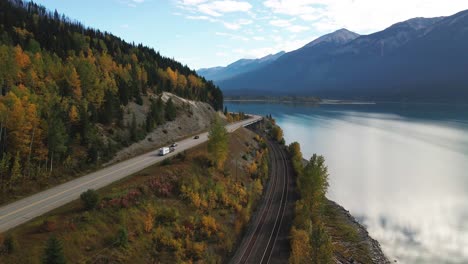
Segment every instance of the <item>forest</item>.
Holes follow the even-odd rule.
[[[167,121],[173,120],[177,111],[169,100],[166,104],[157,97],[163,92],[169,92],[187,99],[207,102],[216,110],[223,110],[223,96],[221,90],[212,83],[197,75],[195,71],[172,59],[164,57],[151,48],[140,44],[129,43],[109,33],[90,28],[35,3],[16,0],[0,0],[0,181],[2,192],[0,203],[10,199],[5,193],[13,194],[25,186],[30,186],[34,182],[47,185],[49,179],[80,172],[111,157],[116,150],[140,139],[142,134]],[[152,98],[146,125],[138,126],[134,120],[125,124],[123,116],[129,114],[126,106],[130,103],[143,104],[145,98]],[[103,130],[110,131],[106,135]]]

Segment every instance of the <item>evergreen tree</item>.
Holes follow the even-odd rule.
[[[128,233],[126,228],[122,227],[118,230],[116,240],[116,245],[120,247],[126,247],[128,244]]]
[[[49,118],[48,133],[48,144],[50,156],[50,171],[54,170],[53,169],[54,159],[60,159],[62,154],[66,152],[67,148],[66,144],[68,137],[67,132],[63,123],[61,119],[54,114]]]
[[[43,264],[65,264],[66,262],[63,252],[63,249],[62,244],[55,236],[51,236],[47,241],[42,261]]]
[[[91,189],[90,189],[85,192],[83,192],[80,196],[80,198],[84,207],[86,210],[90,210],[95,209],[99,202],[99,197],[96,191]]]
[[[177,113],[176,107],[175,106],[172,100],[172,98],[168,98],[170,99],[166,102],[165,113],[166,120],[170,121],[174,121],[176,117]]]
[[[2,186],[1,186],[3,191],[5,186],[8,179],[9,174],[10,175],[9,171],[10,167],[10,163],[11,157],[10,153],[4,153],[1,160],[0,161],[0,177]]]
[[[137,123],[135,113],[132,113],[132,119],[130,129],[130,136],[132,141],[137,141],[138,134],[137,127]]]
[[[165,113],[164,109],[165,107],[164,102],[163,102],[161,97],[159,97],[156,101],[154,105],[153,112],[154,117],[157,125],[160,125],[164,123],[165,119]]]
[[[329,235],[326,233],[325,229],[321,223],[316,223],[318,224],[313,225],[311,238],[312,250],[312,263],[317,264],[325,264],[332,263],[333,252],[332,245]]]
[[[11,171],[11,175],[10,182],[12,184],[16,184],[20,181],[21,177],[21,170],[20,157],[19,152],[17,152],[15,157]]]

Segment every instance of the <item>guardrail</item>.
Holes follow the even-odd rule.
[[[258,122],[262,120],[263,120],[263,118],[259,118],[259,119],[252,121],[243,125],[243,127],[246,127]]]

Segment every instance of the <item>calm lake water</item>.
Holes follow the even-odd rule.
[[[299,141],[305,158],[310,158],[313,153],[324,155],[329,169],[330,181],[329,198],[338,202],[351,212],[357,219],[367,227],[371,236],[378,240],[390,260],[396,260],[400,263],[468,263],[468,105],[460,106],[417,104],[336,105],[324,105],[318,106],[286,104],[254,103],[238,103],[226,102],[229,111],[240,111],[265,115],[272,114],[284,131],[286,142]]]

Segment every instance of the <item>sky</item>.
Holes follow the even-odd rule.
[[[173,58],[195,69],[226,65],[242,58],[257,58],[283,51],[291,51],[301,47],[322,35],[344,28],[360,34],[368,34],[385,29],[395,23],[416,17],[428,17],[447,16],[468,9],[468,0],[287,0],[126,0],[34,0],[49,9],[59,11],[72,19],[80,21],[87,26],[110,32],[130,42],[140,43],[153,48],[165,56]]]

